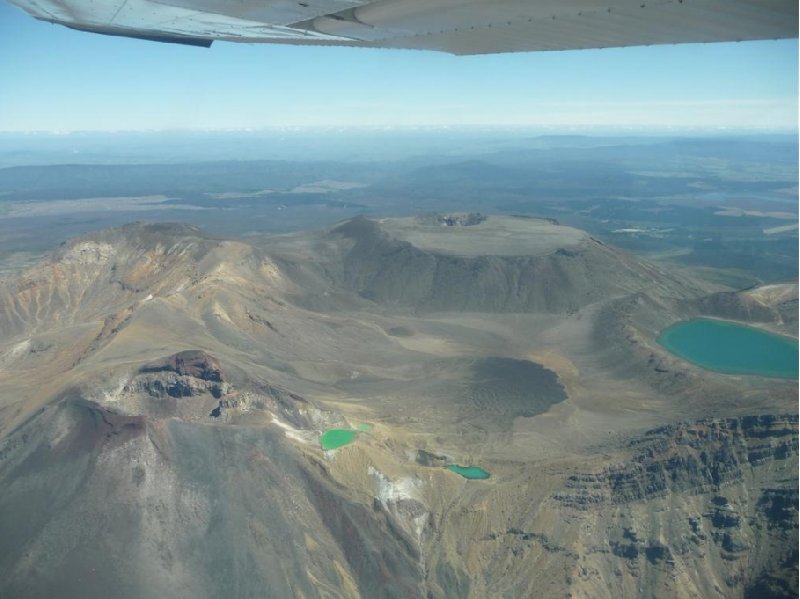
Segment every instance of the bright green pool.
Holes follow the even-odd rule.
[[[329,429],[323,433],[320,440],[322,448],[325,450],[333,450],[353,442],[358,431],[343,429]]]
[[[750,374],[770,377],[792,379],[798,378],[798,341],[792,338],[771,333],[755,328],[728,321],[699,318],[674,324],[663,331],[656,341],[669,351],[694,364],[713,371],[729,374]]]
[[[450,464],[446,468],[468,479],[486,479],[490,477],[490,473],[477,466],[461,466],[454,464]]]

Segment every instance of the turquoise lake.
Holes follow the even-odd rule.
[[[792,379],[798,378],[798,341],[792,338],[771,333],[755,328],[728,321],[700,318],[674,324],[663,331],[656,341],[669,351],[694,364],[709,370],[729,374],[748,374],[779,378]]]
[[[460,466],[455,464],[447,465],[448,469],[468,479],[486,479],[490,477],[490,473],[477,466]]]
[[[329,429],[323,433],[320,440],[323,450],[333,450],[353,442],[356,436],[356,431],[345,429]]]

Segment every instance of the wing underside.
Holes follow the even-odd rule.
[[[732,41],[798,37],[798,5],[796,0],[608,0],[601,2],[587,0],[303,0],[11,0],[15,4],[40,19],[91,32],[197,45],[208,45],[215,40],[254,43],[277,43],[433,50],[463,54],[580,49],[659,44]]]

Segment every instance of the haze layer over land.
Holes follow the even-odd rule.
[[[796,135],[634,135],[616,133],[612,136],[542,135],[541,131],[473,128],[382,131],[276,131],[259,133],[133,134],[0,137],[0,211],[0,268],[14,268],[65,240],[92,230],[139,220],[193,223],[216,235],[238,238],[258,233],[309,230],[361,214],[374,216],[413,216],[430,212],[473,212],[543,216],[586,231],[605,243],[686,269],[736,290],[761,283],[782,283],[797,279],[797,144]]]

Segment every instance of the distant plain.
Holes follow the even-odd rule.
[[[797,144],[794,135],[682,136],[546,136],[509,131],[438,131],[398,132],[218,134],[195,140],[189,135],[158,134],[3,138],[0,146],[0,186],[0,273],[12,270],[64,240],[84,232],[136,220],[190,222],[215,235],[235,237],[318,228],[361,213],[370,216],[411,216],[429,212],[470,211],[498,214],[524,214],[554,218],[562,224],[577,227],[617,247],[666,262],[734,288],[797,278]]]

